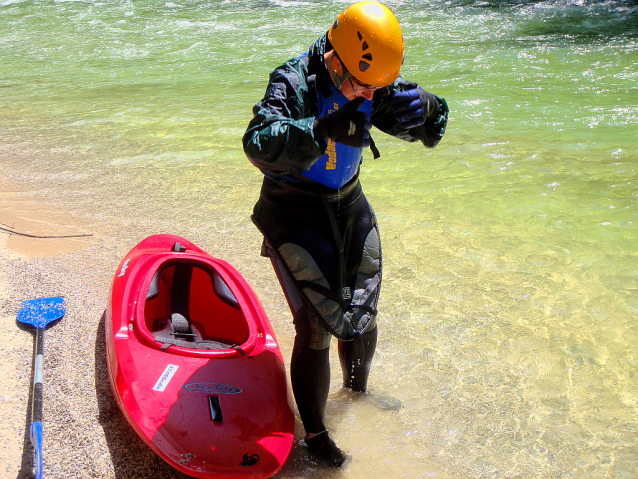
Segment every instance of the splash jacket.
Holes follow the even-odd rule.
[[[324,54],[333,48],[324,34],[311,47],[307,54],[292,59],[272,72],[264,98],[253,108],[254,116],[243,138],[244,150],[250,161],[264,173],[265,177],[252,219],[265,237],[262,254],[276,258],[286,269],[303,301],[303,310],[307,316],[317,317],[325,328],[341,340],[349,340],[375,327],[376,308],[381,282],[381,251],[376,218],[361,188],[358,178],[361,150],[313,137],[313,123],[316,117],[328,115],[330,110],[344,105],[348,101],[333,85],[324,61]],[[418,86],[399,77],[392,85],[376,90],[372,101],[366,100],[360,110],[366,112],[375,127],[388,134],[410,142],[421,141],[425,147],[435,147],[444,135],[448,113],[447,103],[437,96],[438,106],[422,125],[407,130],[401,127],[392,110],[393,94]],[[290,301],[290,291],[285,292]]]

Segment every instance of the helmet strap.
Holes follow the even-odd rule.
[[[330,69],[332,72],[333,81],[337,89],[341,90],[344,83],[353,76],[346,68],[342,61],[338,55],[335,50],[333,50],[334,54],[332,61],[336,58],[339,62],[344,72],[341,76],[338,74],[337,70],[332,67],[332,64]]]
[[[335,85],[340,91],[342,86],[350,77],[351,79],[352,75],[349,71],[345,71],[344,75],[340,76],[338,74],[336,70],[333,70],[333,78]]]

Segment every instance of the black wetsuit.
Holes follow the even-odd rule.
[[[327,143],[314,137],[312,125],[319,113],[317,96],[323,94],[322,86],[331,81],[324,63],[324,53],[332,48],[324,34],[311,48],[307,56],[290,60],[273,72],[264,98],[254,108],[254,116],[243,138],[244,148],[249,160],[265,174],[260,197],[254,209],[253,220],[264,236],[263,256],[270,256],[293,313],[296,335],[291,364],[292,386],[303,424],[309,434],[326,430],[323,421],[330,381],[329,350],[331,334],[339,338],[339,351],[345,386],[358,391],[365,391],[371,362],[377,342],[376,311],[381,282],[382,267],[380,242],[376,218],[361,188],[358,170],[343,187],[331,188],[302,176],[326,153]],[[405,130],[394,117],[391,106],[394,93],[417,87],[399,77],[394,84],[376,91],[372,103],[372,124],[382,131],[407,141],[421,141],[426,147],[433,147],[439,142],[445,130],[448,108],[442,98],[434,112],[421,126]]]

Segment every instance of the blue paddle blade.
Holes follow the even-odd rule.
[[[50,297],[24,301],[22,303],[22,308],[18,311],[17,320],[22,323],[32,325],[38,328],[45,328],[51,322],[63,317],[66,311],[63,297]]]

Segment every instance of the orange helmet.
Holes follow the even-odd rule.
[[[404,42],[402,32],[397,19],[387,7],[377,2],[369,1],[362,1],[352,5],[340,14],[328,32],[328,37],[335,51],[349,72],[358,80],[369,85],[381,87],[393,83],[397,78],[404,59]]]

